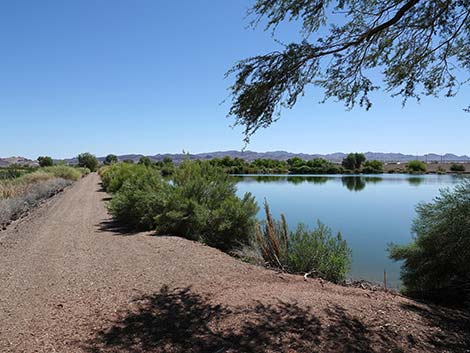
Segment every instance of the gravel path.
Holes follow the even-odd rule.
[[[468,315],[459,311],[428,306],[391,294],[337,286],[317,280],[304,281],[303,277],[281,274],[243,263],[212,248],[176,237],[154,237],[147,233],[127,234],[114,227],[105,209],[104,202],[108,196],[100,190],[99,176],[91,174],[0,234],[0,352],[287,352],[469,352],[470,321]]]

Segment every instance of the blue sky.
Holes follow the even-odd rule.
[[[280,48],[267,31],[247,29],[246,10],[252,2],[227,0],[185,0],[179,1],[139,0],[86,0],[74,1],[52,0],[17,0],[0,2],[0,130],[0,157],[20,155],[35,159],[38,155],[50,155],[56,158],[70,157],[87,150],[97,155],[135,153],[150,154],[187,151],[194,153],[230,149],[240,150],[244,147],[242,129],[229,127],[233,121],[226,118],[228,104],[221,103],[227,98],[231,79],[224,79],[224,74],[236,60]],[[311,153],[362,151],[400,152],[413,154],[425,152],[470,154],[470,115],[461,109],[469,105],[470,89],[462,90],[457,98],[424,98],[420,104],[411,102],[402,110],[400,99],[392,99],[381,93],[374,96],[374,106],[368,113],[360,108],[347,112],[341,103],[318,104],[322,97],[321,91],[310,89],[293,110],[283,111],[281,120],[268,129],[259,132],[253,137],[248,149],[257,151],[280,150]],[[278,34],[278,38],[286,42],[299,39],[293,26],[285,26]]]

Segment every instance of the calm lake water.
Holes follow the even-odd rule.
[[[267,200],[274,216],[278,218],[284,212],[291,229],[301,222],[313,227],[318,219],[332,228],[334,232],[340,231],[352,250],[353,260],[350,277],[354,279],[364,279],[383,283],[383,270],[387,271],[388,285],[399,287],[400,264],[389,259],[386,249],[388,244],[392,242],[399,244],[408,243],[412,237],[410,229],[415,214],[415,205],[420,202],[428,202],[438,195],[439,189],[453,186],[460,181],[461,177],[449,175],[429,175],[415,176],[395,174],[366,176],[318,175],[299,176],[289,175],[267,175],[233,176],[238,179],[238,195],[252,192],[260,206],[259,218],[264,220],[263,200]]]

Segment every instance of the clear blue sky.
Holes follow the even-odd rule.
[[[80,152],[89,151],[97,155],[135,153],[150,154],[187,151],[192,153],[243,148],[242,129],[228,127],[233,122],[225,118],[229,104],[220,104],[228,95],[227,88],[232,82],[224,78],[224,73],[236,60],[280,48],[267,31],[247,29],[246,11],[251,1],[216,0],[184,1],[134,0],[15,0],[0,2],[0,137],[0,156],[20,155],[35,159],[39,155],[50,155],[57,158],[73,156]],[[411,103],[403,110],[399,99],[391,99],[383,94],[375,95],[375,106],[368,112],[358,108],[348,113],[341,103],[318,104],[322,92],[310,90],[294,109],[283,112],[280,122],[254,136],[248,149],[257,151],[286,150],[294,152],[323,153],[342,151],[391,151],[415,154],[428,152],[470,154],[470,115],[461,110],[469,104],[470,90],[466,89],[455,99],[426,98],[419,104]],[[299,39],[292,26],[288,26],[279,33],[279,39],[286,41]]]

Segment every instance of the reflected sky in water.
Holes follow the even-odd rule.
[[[329,226],[335,231],[340,231],[353,251],[353,263],[350,275],[354,278],[361,278],[382,283],[384,269],[386,270],[389,284],[395,287],[399,285],[400,264],[389,260],[386,249],[390,242],[402,244],[409,242],[412,236],[410,230],[415,213],[415,205],[420,202],[428,202],[438,195],[439,189],[452,186],[458,183],[462,177],[447,175],[421,175],[386,174],[382,175],[268,175],[232,176],[238,179],[238,194],[242,195],[246,192],[251,192],[261,206],[266,197],[273,213],[277,217],[284,212],[291,229],[300,221],[314,227],[317,218]],[[265,216],[260,210],[259,216],[262,220]]]

